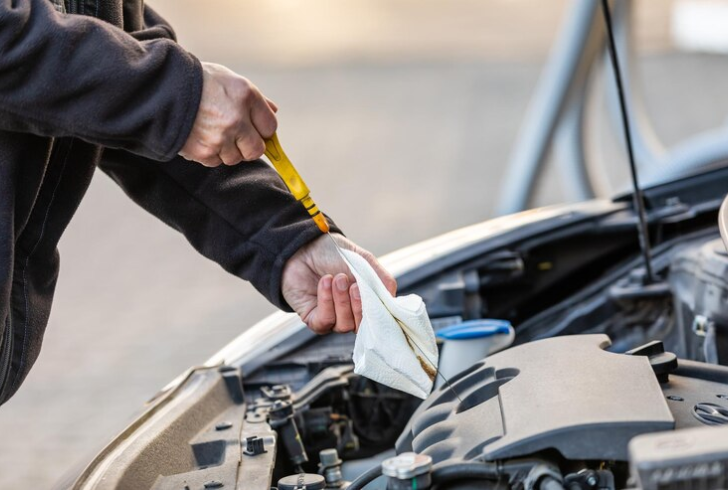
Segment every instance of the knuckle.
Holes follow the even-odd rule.
[[[233,166],[239,163],[239,159],[237,158],[223,158],[222,161],[223,164],[227,166]]]
[[[265,151],[265,144],[263,140],[259,138],[255,141],[254,151],[257,155],[257,157],[260,157]]]
[[[250,144],[245,153],[245,160],[250,161],[255,160],[261,157],[264,153],[265,149],[265,145],[261,139],[257,139],[256,141]]]
[[[237,93],[237,97],[241,103],[246,105],[252,103],[256,98],[256,94],[254,89],[246,82],[241,82],[238,86]]]
[[[270,137],[277,131],[278,125],[277,118],[271,114],[266,118],[264,129],[262,136],[266,138]]]
[[[197,152],[196,156],[200,161],[204,160],[208,161],[209,160],[213,160],[217,155],[215,151],[211,148],[207,147],[201,147]]]

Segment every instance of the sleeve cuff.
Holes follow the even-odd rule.
[[[189,54],[191,61],[184,75],[189,81],[189,88],[184,92],[187,94],[184,114],[177,132],[177,137],[174,141],[171,148],[165,156],[164,160],[168,161],[174,158],[182,148],[192,130],[194,124],[201,100],[203,84],[202,64],[195,56]]]

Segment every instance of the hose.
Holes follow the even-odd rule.
[[[358,476],[355,480],[351,482],[347,488],[347,490],[360,490],[380,476],[382,476],[382,470],[381,465],[377,465]]]
[[[439,485],[454,481],[467,479],[472,480],[489,480],[496,481],[505,476],[529,471],[539,464],[543,464],[543,461],[538,459],[515,459],[504,463],[484,462],[474,462],[476,461],[450,464],[446,464],[435,469],[432,474],[432,481],[433,485]],[[549,477],[545,479],[540,488],[545,488],[549,490],[554,490],[563,489],[563,485],[555,478]]]
[[[498,465],[494,463],[462,463],[450,464],[441,467],[433,471],[432,476],[432,480],[433,484],[440,484],[457,480],[469,479],[490,480],[496,480],[503,475],[503,469]]]

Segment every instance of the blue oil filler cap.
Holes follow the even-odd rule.
[[[479,319],[466,321],[446,327],[436,332],[436,337],[446,340],[468,340],[494,336],[502,334],[507,335],[511,332],[512,328],[510,321],[495,319]]]

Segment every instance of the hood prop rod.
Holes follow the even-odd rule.
[[[624,94],[621,72],[613,33],[612,22],[608,0],[602,0],[602,9],[607,32],[609,52],[620,105],[624,134],[630,167],[633,190],[633,204],[638,217],[637,228],[640,248],[643,257],[645,270],[644,285],[649,285],[655,283],[656,279],[653,273],[649,234],[646,215],[644,195],[639,185],[637,170],[634,157],[630,125]]]

